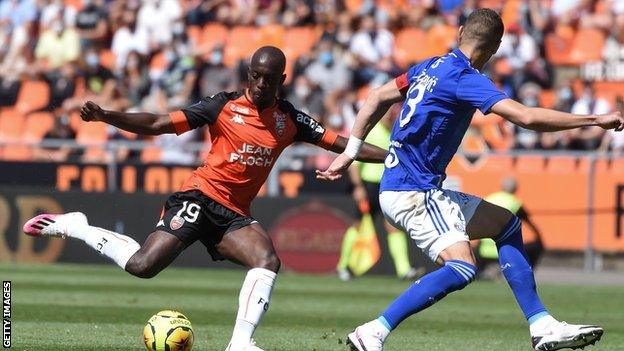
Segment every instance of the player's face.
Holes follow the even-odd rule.
[[[283,73],[267,65],[263,65],[251,65],[248,72],[248,86],[251,97],[255,105],[260,106],[264,106],[272,104],[277,94],[278,90],[283,83],[285,76]]]

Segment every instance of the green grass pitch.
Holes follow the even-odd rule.
[[[27,351],[80,350],[143,350],[142,329],[148,318],[157,311],[164,309],[179,309],[193,322],[196,338],[194,350],[224,350],[228,342],[236,313],[238,294],[245,272],[228,270],[168,269],[152,280],[139,280],[112,266],[66,265],[26,265],[4,264],[0,266],[1,280],[12,280],[13,350]],[[267,350],[316,351],[346,350],[345,336],[353,327],[374,317],[409,284],[386,277],[367,277],[346,283],[338,281],[335,277],[283,274],[278,279],[269,310],[255,336],[259,346]],[[462,291],[453,294],[431,308],[403,323],[387,342],[386,350],[420,350],[503,351],[530,350],[528,330],[506,283],[476,282]],[[624,295],[621,287],[573,286],[543,285],[540,289],[543,299],[555,316],[568,322],[600,323],[606,328],[605,336],[594,349],[616,351],[624,348]]]

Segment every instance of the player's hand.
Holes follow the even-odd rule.
[[[91,101],[87,101],[82,107],[80,111],[80,115],[83,121],[89,122],[94,121],[101,121],[103,118],[104,112],[102,108],[98,105]]]
[[[624,128],[624,119],[619,111],[597,116],[596,121],[597,125],[607,130],[612,129],[616,131],[622,131]]]
[[[328,169],[324,171],[316,170],[316,178],[324,180],[331,180],[331,181],[339,179],[343,176],[341,173],[345,171],[350,165],[354,161],[350,157],[343,153],[341,153],[332,163],[328,168]]]

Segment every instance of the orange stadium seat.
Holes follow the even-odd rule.
[[[445,54],[455,45],[457,34],[457,30],[455,27],[446,25],[435,25],[427,31],[426,36],[427,39],[425,53],[423,58],[434,56],[440,56]]]
[[[542,90],[539,97],[539,103],[541,107],[549,108],[553,108],[555,106],[556,102],[556,92],[553,90]]]
[[[49,87],[44,81],[33,81],[27,80],[22,82],[22,86],[21,86],[16,104],[16,109],[23,113],[31,112],[32,111],[43,108],[49,103]]]
[[[602,31],[595,29],[580,29],[576,34],[573,40],[572,47],[569,54],[570,60],[575,64],[580,64],[592,61],[598,61],[602,59],[602,53],[605,41],[605,35]]]
[[[286,29],[280,24],[274,24],[263,25],[258,31],[259,35],[257,46],[261,46],[270,45],[278,47],[283,47],[285,42]]]
[[[313,27],[294,27],[288,29],[285,34],[285,41],[284,45],[286,50],[290,50],[292,55],[291,60],[296,60],[300,56],[305,53],[309,52],[312,48],[317,38]]]
[[[545,51],[547,60],[552,64],[557,65],[570,65],[571,61],[570,56],[571,44],[570,40],[567,39],[553,33],[546,35],[545,40]]]
[[[501,17],[502,17],[503,23],[508,24],[514,24],[518,22],[520,13],[520,8],[523,2],[519,0],[506,0],[504,4]]]
[[[167,67],[167,62],[165,56],[163,52],[160,52],[155,55],[152,58],[150,62],[150,72],[160,72],[164,71]]]
[[[397,34],[395,44],[395,50],[394,55],[397,62],[402,68],[406,68],[411,64],[426,57],[426,51],[423,44],[427,41],[425,33],[421,30],[416,28],[407,28],[402,30]]]
[[[73,7],[76,11],[80,11],[83,7],[84,5],[83,0],[64,0],[64,4],[67,6]]]
[[[258,45],[259,35],[255,27],[243,26],[238,26],[231,29],[225,50],[225,64],[231,67],[235,65],[239,60],[244,59],[251,55],[256,50]]]
[[[3,109],[0,113],[0,140],[11,142],[21,141],[24,128],[25,118],[21,112],[15,109]],[[2,158],[6,160],[27,160],[29,157],[28,147],[24,145],[14,145],[9,145],[1,146],[2,152]]]
[[[193,47],[196,49],[201,42],[202,36],[202,27],[195,25],[190,25],[186,27],[186,33],[193,44]]]
[[[115,68],[116,62],[116,56],[112,51],[108,49],[105,49],[101,51],[100,56],[100,61],[102,65],[103,66],[111,70]]]
[[[36,112],[29,114],[26,118],[25,125],[23,135],[24,140],[28,141],[35,142],[42,140],[45,135],[54,127],[54,117],[51,113],[47,112]]]
[[[90,161],[94,161],[98,162],[106,159],[106,152],[103,147],[104,144],[108,139],[107,125],[100,122],[81,122],[76,134],[76,142],[85,145],[87,147],[83,155],[84,160],[88,162]]]
[[[228,42],[229,33],[228,29],[223,25],[219,23],[208,23],[203,27],[201,36],[200,40],[196,44],[196,49],[199,53],[208,54],[215,46],[220,45],[224,45]]]

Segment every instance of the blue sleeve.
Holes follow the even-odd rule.
[[[483,75],[476,72],[463,73],[459,79],[456,94],[459,101],[464,102],[480,110],[483,114],[487,114],[493,105],[502,100],[508,98],[507,95],[499,90],[490,79]]]

